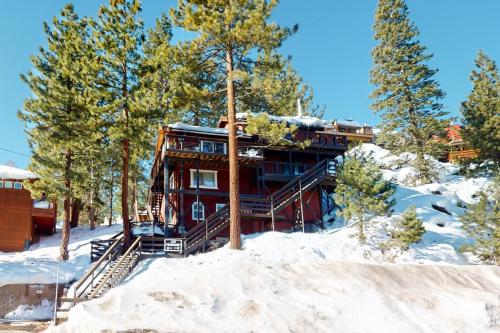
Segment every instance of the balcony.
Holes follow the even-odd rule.
[[[204,159],[217,159],[226,160],[228,153],[228,142],[223,140],[215,139],[203,139],[192,137],[173,137],[168,137],[165,152],[166,155],[173,156],[188,157],[186,158],[194,157]],[[259,146],[242,145],[241,142],[238,151],[240,159],[258,160],[263,159],[263,149]]]

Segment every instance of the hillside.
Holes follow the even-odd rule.
[[[396,169],[389,163],[396,158],[375,145],[363,145],[360,149],[371,152],[384,170],[385,177],[394,179],[398,184],[395,196],[398,202],[393,217],[373,218],[367,232],[368,242],[361,246],[353,235],[354,229],[337,218],[322,234],[270,233],[245,236],[242,251],[232,251],[227,248],[183,259],[149,259],[142,261],[131,276],[121,285],[107,293],[104,297],[78,305],[70,311],[69,321],[53,330],[59,332],[99,332],[104,330],[121,331],[141,328],[161,332],[232,332],[237,331],[326,332],[495,332],[500,328],[500,267],[472,265],[477,260],[459,253],[460,245],[469,241],[460,228],[459,215],[463,213],[463,204],[474,201],[474,193],[489,182],[485,178],[469,179],[456,175],[457,167],[433,161],[440,172],[439,183],[416,187],[405,186],[405,176],[413,171],[403,163]],[[427,231],[420,243],[413,245],[409,251],[398,256],[382,254],[377,244],[384,239],[384,225],[390,225],[409,205],[415,205]],[[434,209],[432,205],[444,208],[450,214]]]

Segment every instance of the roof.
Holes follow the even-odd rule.
[[[359,123],[359,122],[351,120],[336,120],[337,125],[340,126],[346,127],[359,128],[364,126]]]
[[[268,115],[269,119],[273,121],[280,122],[286,122],[289,124],[294,124],[300,127],[312,127],[323,128],[331,123],[331,121],[325,120],[320,119],[316,117],[306,116],[280,116]],[[248,115],[255,116],[259,114],[253,113],[249,113],[246,112],[242,113],[237,113],[236,116],[237,119],[247,119]]]
[[[5,165],[0,165],[0,179],[13,179],[17,180],[32,179],[37,179],[39,178],[36,174],[29,171],[9,166]]]
[[[224,128],[214,128],[210,127],[200,126],[191,125],[180,122],[175,122],[177,123],[170,124],[169,123],[168,128],[175,130],[181,131],[185,131],[193,133],[199,133],[209,135],[224,136],[228,136],[228,130]],[[238,135],[243,136],[249,136],[242,132],[240,131],[239,130]]]

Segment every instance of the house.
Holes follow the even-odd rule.
[[[361,142],[370,143],[374,142],[375,136],[374,131],[372,127],[367,125],[366,123],[362,125],[362,124],[350,118],[346,120],[334,120],[331,126],[327,127],[327,131],[328,130],[339,135],[344,135],[349,141],[354,142]]]
[[[239,183],[241,203],[241,229],[244,234],[276,230],[304,230],[321,226],[323,214],[333,206],[329,195],[334,189],[336,158],[347,150],[350,136],[345,132],[332,130],[331,122],[308,116],[284,117],[271,116],[270,120],[297,125],[297,130],[290,142],[310,140],[310,146],[300,148],[294,145],[284,146],[270,146],[260,140],[258,136],[252,136],[245,133],[248,113],[237,113],[239,168]],[[203,246],[208,240],[217,236],[226,236],[229,222],[229,205],[228,140],[227,119],[222,117],[217,128],[190,125],[179,123],[162,126],[159,130],[150,182],[149,195],[150,213],[165,230],[165,236],[175,243],[171,248],[187,255]]]
[[[38,241],[38,236],[42,234],[53,234],[55,230],[57,211],[56,205],[46,200],[33,200],[29,191],[24,188],[23,182],[28,181],[36,181],[37,175],[28,171],[4,165],[0,165],[0,251],[21,251],[28,248],[32,244]]]
[[[479,154],[479,151],[474,149],[469,148],[463,139],[461,135],[461,125],[450,125],[446,130],[446,136],[447,134],[446,142],[448,146],[447,160],[452,163],[459,163],[461,160],[477,158]]]

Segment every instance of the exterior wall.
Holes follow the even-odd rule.
[[[28,245],[34,241],[34,228],[32,220],[32,202],[30,192],[24,189],[20,190],[10,189],[0,189],[0,251],[22,251]]]

